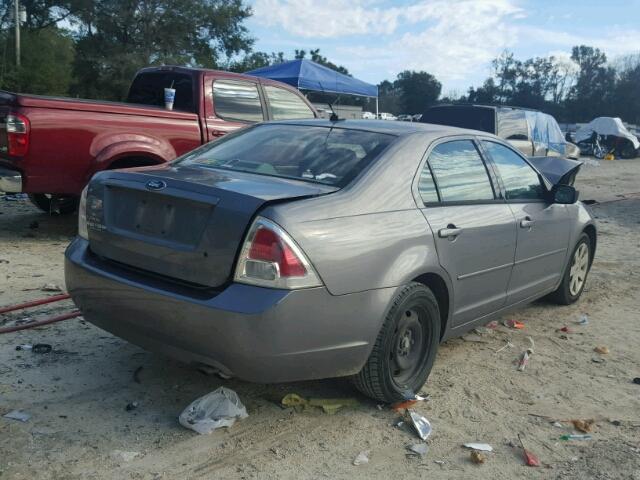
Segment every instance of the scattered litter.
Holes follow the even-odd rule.
[[[397,412],[401,413],[412,406],[417,403],[417,400],[413,399],[414,400],[408,400],[396,403],[391,406],[392,409]]]
[[[486,327],[477,327],[473,330],[477,335],[484,336],[492,335],[494,332],[494,330],[490,328]]]
[[[47,283],[40,288],[41,291],[48,292],[61,292],[62,290],[59,286],[53,283]]]
[[[535,467],[541,466],[541,462],[535,454],[531,452],[526,449],[520,435],[518,435],[518,439],[522,448],[524,456],[525,461],[525,465]]]
[[[636,377],[633,379],[633,383],[639,385],[640,385],[640,377]]]
[[[557,422],[553,422],[552,426],[559,428],[564,428],[564,427],[561,423],[556,421]]]
[[[323,399],[315,398],[306,399],[296,394],[287,394],[281,401],[282,406],[304,409],[311,407],[317,407],[322,408],[325,413],[329,414],[333,414],[343,407],[351,407],[358,406],[359,402],[354,398]]]
[[[486,443],[464,443],[463,446],[470,449],[480,451],[488,452],[492,452],[494,448],[490,445]]]
[[[37,344],[32,346],[32,352],[38,354],[46,354],[51,352],[52,350],[52,346],[48,344]]]
[[[127,404],[125,408],[127,412],[128,411],[132,411],[138,408],[139,404],[139,402],[135,401]]]
[[[498,326],[499,325],[497,321],[495,320],[493,321],[492,321],[487,324],[486,323],[486,328],[492,329],[496,329]]]
[[[119,461],[129,462],[142,454],[140,452],[128,451],[115,450],[110,454],[114,460]]]
[[[593,436],[586,434],[567,434],[560,436],[560,440],[568,441],[569,440],[591,440]]]
[[[580,325],[584,326],[589,324],[589,319],[587,315],[585,314],[583,315],[582,315],[576,323],[579,325]]]
[[[427,440],[432,432],[432,427],[430,423],[424,416],[420,415],[413,411],[407,409],[406,417],[406,421],[411,423],[413,427],[418,435],[422,440]]]
[[[434,464],[435,463],[441,466],[444,466],[446,462],[441,460],[434,460]]]
[[[569,327],[565,326],[563,326],[563,327],[557,330],[558,331],[566,333],[575,333]]]
[[[594,419],[589,419],[585,420],[581,419],[572,419],[571,422],[576,430],[580,431],[584,433],[588,433],[592,431],[592,428],[595,421]]]
[[[201,434],[208,434],[217,428],[226,427],[230,427],[235,423],[236,419],[242,419],[248,417],[246,410],[235,391],[224,387],[219,387],[218,389],[204,396],[197,399],[193,402],[180,414],[179,419],[180,424]]]
[[[23,422],[27,422],[31,417],[31,414],[24,412],[20,410],[13,410],[2,416],[6,418]]]
[[[592,362],[597,363],[604,363],[606,360],[604,358],[598,357],[593,357],[592,360]]]
[[[20,345],[17,345],[15,348],[16,351],[31,350],[32,350],[33,346],[29,344],[24,344]]]
[[[605,346],[596,346],[594,349],[595,352],[601,354],[609,354],[609,348]]]
[[[529,355],[532,355],[534,352],[535,347],[535,343],[532,337],[530,336],[528,336],[526,337],[529,342],[530,346],[528,350],[529,351]]]
[[[417,444],[413,444],[406,447],[409,451],[406,455],[413,456],[421,456],[425,455],[428,451],[429,447],[426,443],[419,443]]]
[[[517,370],[520,371],[524,371],[528,365],[529,363],[530,357],[533,353],[533,352],[530,348],[522,353],[521,357],[518,363],[518,367]]]
[[[363,464],[367,464],[369,461],[369,451],[362,451],[357,455],[353,461],[353,465],[358,466]]]
[[[507,348],[513,348],[514,346],[511,342],[507,340],[505,345],[499,349],[495,351],[496,354],[506,349]]]
[[[141,383],[140,374],[143,369],[143,366],[139,366],[134,372],[133,375],[133,379],[136,383],[140,384]]]
[[[476,450],[472,450],[470,456],[471,461],[476,464],[483,464],[486,462],[486,458],[481,452]]]
[[[516,320],[510,319],[503,321],[503,325],[506,326],[510,328],[519,329],[523,329],[525,328],[525,324]]]

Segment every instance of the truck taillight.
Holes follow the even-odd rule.
[[[28,117],[18,114],[8,114],[6,118],[7,146],[7,152],[9,156],[24,156],[27,154],[29,146],[29,133],[30,127]]]
[[[320,286],[322,282],[307,258],[300,248],[284,230],[273,222],[259,216],[250,229],[241,252],[236,269],[235,278],[237,282],[276,288],[293,289]]]

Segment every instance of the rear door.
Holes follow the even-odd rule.
[[[512,267],[516,242],[516,230],[514,217],[508,205],[499,197],[495,182],[481,155],[476,143],[469,137],[453,140],[446,140],[434,146],[428,155],[427,161],[420,175],[418,189],[422,203],[421,209],[434,234],[439,260],[442,266],[449,274],[454,286],[453,299],[453,325],[459,326],[497,310],[505,304],[507,287]]]
[[[258,83],[254,81],[206,77],[205,82],[205,92],[210,92],[205,103],[205,120],[207,133],[206,138],[208,142],[237,129],[266,120],[265,106],[261,97]]]
[[[489,140],[482,140],[481,144],[496,170],[508,205],[515,217],[517,225],[517,245],[512,276],[509,283],[507,304],[513,304],[553,289],[560,279],[566,259],[571,226],[566,205],[550,203],[547,199],[546,190],[537,171],[518,153],[505,145]]]

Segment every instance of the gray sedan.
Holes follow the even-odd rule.
[[[572,175],[546,176],[509,144],[488,133],[408,122],[311,120],[266,123],[247,128],[191,152],[168,165],[97,173],[82,195],[78,236],[66,251],[66,282],[72,297],[88,321],[134,343],[191,362],[207,364],[228,375],[255,382],[279,382],[350,375],[357,389],[376,399],[389,402],[402,399],[421,388],[431,370],[439,343],[547,294],[563,305],[577,301],[582,293],[596,247],[596,229],[592,217],[579,201],[574,187],[548,180]]]

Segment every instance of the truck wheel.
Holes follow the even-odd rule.
[[[397,294],[386,317],[367,362],[359,373],[352,378],[355,387],[364,394],[376,400],[391,403],[409,398],[422,388],[431,370],[440,340],[440,316],[437,300],[430,289],[419,283],[410,283]]]
[[[43,211],[50,214],[60,214],[62,215],[74,213],[78,208],[79,200],[77,196],[68,196],[48,194],[30,194],[29,198],[34,205]]]
[[[620,150],[620,157],[624,159],[632,159],[636,157],[636,150],[632,142],[628,141],[626,141]]]
[[[591,243],[587,234],[583,233],[580,237],[573,251],[570,261],[560,285],[557,290],[550,294],[550,298],[557,303],[561,305],[568,305],[577,301],[581,295],[584,289],[591,264]]]

